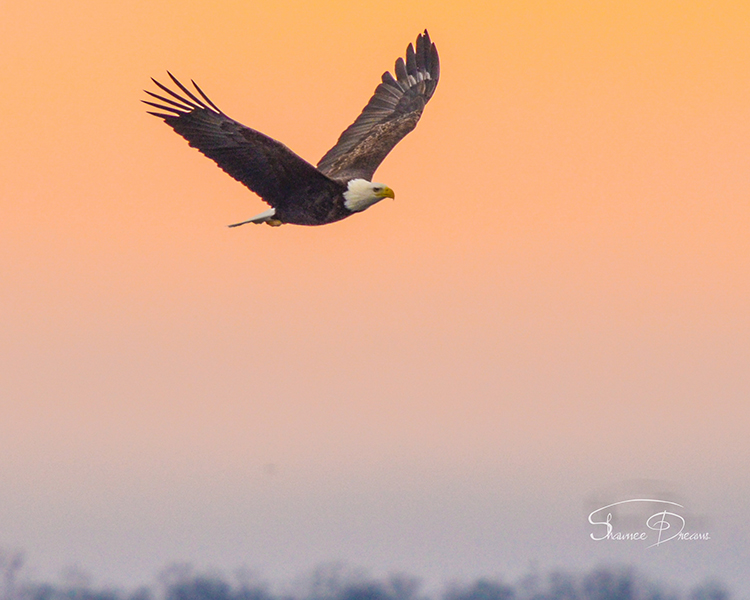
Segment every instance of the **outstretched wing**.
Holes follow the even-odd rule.
[[[165,96],[145,91],[160,102],[142,101],[160,110],[148,113],[161,118],[194,147],[213,160],[228,174],[245,185],[273,207],[280,207],[296,191],[303,189],[312,195],[317,191],[332,189],[336,184],[310,164],[281,143],[228,117],[213,103],[193,81],[193,85],[200,98],[190,91],[168,72],[170,78],[184,95],[179,94],[153,79],[154,83],[164,92]]]
[[[415,127],[426,104],[434,93],[439,77],[439,59],[435,44],[430,41],[427,30],[416,39],[416,52],[410,43],[406,52],[406,62],[400,57],[395,64],[396,79],[387,71],[372,97],[355,122],[342,133],[336,145],[328,151],[318,164],[318,169],[330,177],[346,179],[359,178],[370,180],[378,166],[397,143]]]

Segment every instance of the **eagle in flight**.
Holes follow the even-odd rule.
[[[426,104],[433,95],[439,79],[439,60],[436,48],[426,30],[416,39],[416,48],[409,43],[405,60],[399,57],[395,64],[395,76],[385,72],[372,97],[356,120],[342,133],[337,142],[314,167],[281,143],[232,119],[220,110],[192,80],[193,92],[168,72],[178,92],[153,79],[154,84],[166,95],[145,91],[149,96],[158,101],[142,100],[159,111],[147,111],[163,120],[194,147],[217,163],[220,168],[261,197],[271,208],[250,219],[230,226],[234,227],[248,223],[313,225],[323,225],[337,221],[364,210],[383,199],[395,197],[393,190],[384,184],[371,181],[376,169],[396,144],[415,127]]]

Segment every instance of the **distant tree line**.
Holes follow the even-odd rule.
[[[248,573],[238,572],[230,579],[222,575],[197,572],[188,565],[174,565],[164,570],[155,585],[127,591],[116,589],[96,589],[85,574],[74,569],[64,576],[62,583],[42,583],[23,580],[22,576],[23,554],[19,552],[0,552],[0,600],[732,600],[728,590],[717,580],[708,581],[686,592],[673,590],[650,580],[632,569],[621,567],[602,567],[580,574],[553,572],[545,576],[531,574],[515,584],[484,578],[468,583],[447,585],[442,592],[429,595],[422,593],[420,579],[404,574],[395,575],[379,580],[368,577],[365,573],[339,564],[322,565],[297,586],[295,592],[275,593],[266,585],[255,580]]]

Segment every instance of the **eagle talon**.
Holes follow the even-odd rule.
[[[280,220],[276,219],[270,219],[264,222],[271,227],[277,227],[282,225],[284,223]]]

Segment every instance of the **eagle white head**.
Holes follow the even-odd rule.
[[[354,212],[359,212],[364,210],[383,199],[388,198],[394,199],[395,195],[392,189],[381,183],[371,182],[361,178],[359,179],[353,179],[348,182],[347,189],[344,193],[345,203],[346,208]]]

